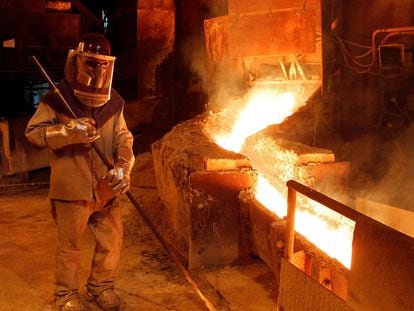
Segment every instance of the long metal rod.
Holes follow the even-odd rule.
[[[216,309],[213,305],[204,295],[200,290],[197,285],[191,277],[189,273],[181,263],[175,252],[173,252],[166,242],[159,233],[137,201],[129,190],[125,193],[133,205],[140,214],[146,223],[150,228],[159,241],[167,252],[172,261],[176,264],[180,271],[196,293],[203,302],[206,308],[211,311],[215,311]],[[57,95],[58,95],[62,102],[71,114],[73,118],[78,118],[74,112],[64,97],[49,76],[39,61],[35,56],[31,56],[33,60]],[[104,163],[108,169],[112,169],[113,167],[109,160],[108,160],[103,152],[95,142],[92,142],[91,144],[93,148]]]

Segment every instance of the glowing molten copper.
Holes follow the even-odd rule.
[[[354,222],[318,203],[310,200],[305,200],[300,209],[297,209],[295,219],[295,230],[304,236],[310,241],[331,257],[336,259],[349,269],[351,265],[353,229],[354,229]],[[281,218],[285,217],[287,213],[287,204],[286,197],[276,190],[263,176],[259,175],[256,193],[256,200],[271,211]],[[313,212],[318,210],[318,215]]]
[[[262,89],[250,93],[247,104],[235,118],[230,133],[209,133],[218,145],[228,150],[240,152],[246,138],[258,132],[271,125],[280,123],[299,109],[301,104],[292,93],[281,93],[274,90]],[[354,223],[350,220],[319,204],[306,198],[301,198],[301,202],[296,212],[295,230],[304,236],[331,257],[335,258],[346,267],[351,268],[352,243]],[[280,217],[285,217],[287,212],[286,179],[282,185],[271,184],[264,176],[259,175],[255,198],[264,206]],[[289,179],[291,172],[279,172],[282,177]],[[243,153],[249,157],[248,151],[243,149]],[[293,171],[292,167],[287,170]],[[255,163],[251,164],[255,167]]]
[[[246,106],[237,117],[237,118],[230,133],[226,135],[217,136],[213,138],[217,144],[226,149],[236,152],[240,152],[242,146],[246,138],[273,124],[279,124],[287,117],[293,114],[298,108],[293,94],[288,92],[281,93],[281,94],[274,90],[268,89],[260,89],[251,93]]]

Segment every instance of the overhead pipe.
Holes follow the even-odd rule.
[[[372,48],[373,58],[372,63],[374,63],[377,57],[376,44],[376,37],[378,34],[385,33],[389,34],[402,35],[406,34],[413,35],[414,33],[414,26],[407,26],[403,27],[399,27],[383,28],[375,30],[372,34]]]

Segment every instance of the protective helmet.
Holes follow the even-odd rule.
[[[64,70],[65,78],[73,87],[75,96],[85,105],[93,107],[98,107],[103,105],[110,99],[115,57],[110,56],[110,45],[105,36],[99,33],[89,33],[82,38],[76,50],[71,49],[68,54]]]

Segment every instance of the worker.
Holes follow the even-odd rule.
[[[58,92],[50,91],[44,96],[26,128],[25,135],[32,144],[50,149],[50,164],[51,170],[49,196],[52,214],[57,226],[57,238],[58,242],[55,275],[54,308],[61,311],[89,310],[87,301],[94,301],[104,310],[118,310],[122,300],[114,291],[116,274],[120,258],[123,233],[119,196],[128,190],[130,182],[130,173],[134,163],[133,145],[133,137],[126,125],[123,113],[124,105],[123,99],[112,87],[112,81],[115,58],[110,55],[110,45],[106,37],[98,33],[89,33],[82,38],[77,48],[69,51],[64,69],[64,78],[57,86]],[[78,276],[80,267],[82,236],[87,226],[92,230],[96,244],[94,250],[89,277],[86,281],[85,296],[79,291]],[[66,100],[67,104],[57,96],[59,92]],[[105,157],[99,156],[99,149]],[[103,161],[106,156],[107,162]]]

